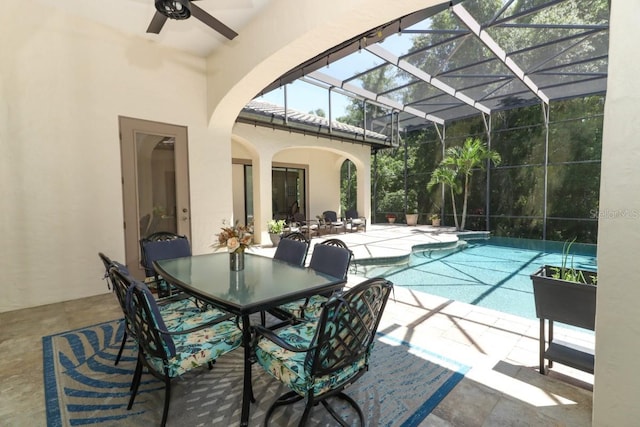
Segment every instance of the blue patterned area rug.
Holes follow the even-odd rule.
[[[126,426],[159,425],[164,397],[163,384],[149,374],[145,374],[132,410],[126,409],[130,393],[129,389],[136,360],[136,348],[129,342],[117,367],[114,363],[124,330],[122,321],[112,321],[67,332],[43,337],[45,394],[48,426]],[[361,405],[368,425],[391,426],[417,426],[464,376],[469,368],[429,351],[380,335],[375,346],[369,371],[346,391]],[[240,417],[242,384],[243,352],[241,348],[218,359],[212,370],[203,367],[172,381],[171,400],[167,426],[238,425]],[[251,426],[262,425],[265,412],[276,398],[288,390],[265,373],[260,366],[254,365],[252,370],[254,391],[257,402],[251,405]],[[291,407],[276,410],[269,425],[280,426],[296,425],[304,404],[300,402]],[[321,404],[312,411],[312,425],[330,426],[336,424]],[[354,415],[346,405],[337,400],[333,405],[347,419],[354,420]]]

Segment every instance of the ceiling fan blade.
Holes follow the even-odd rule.
[[[233,30],[217,19],[212,16],[202,9],[195,4],[191,3],[191,11],[192,15],[221,34],[230,40],[236,37],[238,34]]]
[[[167,17],[159,12],[157,11],[156,11],[148,27],[146,32],[148,33],[152,33],[159,34],[159,33],[163,27],[167,19]]]

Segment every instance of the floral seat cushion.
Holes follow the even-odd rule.
[[[202,329],[184,334],[169,334],[160,332],[160,336],[166,359],[145,354],[148,363],[158,372],[165,372],[165,367],[168,376],[173,378],[179,376],[193,368],[207,363],[233,350],[241,345],[243,335],[239,325],[232,321],[226,320]],[[134,316],[134,304],[131,296],[135,289],[141,290],[153,317],[152,322],[159,331],[179,332],[168,328],[162,315],[161,310],[151,292],[145,284],[140,282],[134,282],[130,287],[127,296],[127,305]],[[195,321],[187,317],[181,321],[177,319],[172,320],[174,328],[188,329],[188,324]],[[159,343],[151,342],[148,344],[158,348]]]
[[[159,305],[159,310],[168,331],[181,331],[196,327],[202,324],[208,323],[228,314],[220,309],[209,307],[201,307],[195,304],[193,300],[186,298],[166,304]]]
[[[256,357],[259,363],[275,378],[287,385],[298,394],[304,396],[311,391],[317,396],[334,389],[338,385],[347,381],[365,365],[365,357],[352,364],[332,374],[315,378],[309,376],[306,367],[307,352],[294,352],[284,349],[266,338],[262,338],[258,342],[256,349]],[[301,349],[308,348],[314,336],[318,321],[310,321],[278,330],[278,336],[292,346]]]
[[[315,295],[307,299],[305,299],[283,304],[279,306],[280,309],[287,312],[296,318],[300,319],[317,320],[319,317],[323,306],[329,298],[321,295]]]
[[[166,365],[169,376],[173,378],[181,375],[196,366],[205,364],[211,360],[214,360],[232,350],[240,346],[242,342],[242,332],[236,323],[232,321],[223,321],[208,328],[182,335],[171,335],[175,348],[175,352],[173,356],[169,358]],[[162,359],[150,357],[147,361],[154,366],[154,368],[160,372],[164,372],[164,363]],[[171,354],[168,348],[166,353]]]

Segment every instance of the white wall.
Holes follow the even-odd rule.
[[[294,133],[281,132],[262,127],[236,123],[233,128],[233,137],[232,152],[234,158],[251,160],[254,166],[263,163],[270,169],[263,176],[261,183],[263,193],[270,196],[262,198],[261,215],[255,224],[258,243],[264,241],[267,221],[271,218],[271,185],[270,176],[272,163],[281,163],[303,165],[308,165],[308,189],[307,198],[309,206],[308,216],[313,218],[326,210],[334,210],[339,213],[340,203],[340,168],[345,159],[349,158],[357,164],[362,164],[363,174],[358,176],[359,186],[362,180],[362,188],[371,188],[370,171],[370,147],[363,145],[346,143]],[[370,215],[370,192],[364,192],[366,199],[362,201],[362,215],[366,216]],[[254,192],[261,192],[260,188],[254,187]]]
[[[593,416],[593,426],[637,426],[640,415],[638,400],[640,393],[640,378],[637,367],[640,356],[640,324],[638,320],[640,294],[638,253],[640,255],[640,199],[638,190],[640,181],[640,145],[638,141],[640,133],[640,50],[636,42],[640,37],[640,2],[636,1],[612,0],[607,96],[604,122],[598,246],[598,285],[596,331],[596,355]]]
[[[188,126],[191,164],[191,190],[201,195],[192,199],[194,251],[207,250],[221,211],[230,211],[230,186],[211,185],[215,182],[228,182],[231,169],[229,143],[214,148],[207,125],[205,59],[161,48],[140,39],[129,38],[107,28],[57,11],[36,1],[6,2],[0,15],[0,151],[0,213],[0,265],[3,293],[0,303],[0,312],[108,292],[100,278],[104,270],[96,254],[101,250],[116,259],[124,259],[124,246],[118,127],[118,116],[122,115]],[[216,200],[225,200],[226,207],[216,204]],[[167,91],[167,82],[174,86]]]

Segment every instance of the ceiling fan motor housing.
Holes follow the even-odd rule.
[[[155,6],[158,11],[159,12],[164,15],[171,19],[180,20],[188,19],[191,15],[190,4],[189,0],[155,0]]]

